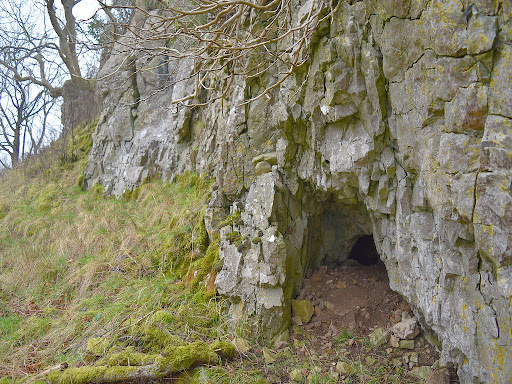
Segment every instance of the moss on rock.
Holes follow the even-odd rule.
[[[73,368],[69,368],[63,371],[51,371],[46,376],[46,381],[51,383],[64,384],[107,383],[129,381],[137,379],[155,379],[164,377],[174,373],[185,371],[198,364],[219,364],[221,357],[228,358],[233,357],[236,352],[235,347],[230,342],[217,340],[209,344],[203,341],[198,341],[178,346],[165,348],[164,354],[147,354],[136,351],[132,346],[124,350],[112,353],[99,360],[96,365]],[[95,339],[94,346],[104,343],[100,337]]]
[[[215,270],[215,266],[219,261],[219,249],[218,242],[213,242],[207,247],[204,257],[193,262],[190,269],[191,276],[189,280],[190,282],[190,286],[194,288],[199,288],[200,284],[205,282],[206,276],[210,273]]]
[[[222,228],[226,226],[232,226],[241,222],[241,212],[238,210],[234,210],[231,214],[227,216],[225,220],[220,221],[218,224],[218,229]]]
[[[153,354],[147,354],[136,351],[133,347],[129,347],[121,351],[109,354],[99,361],[98,360],[98,365],[113,366],[140,366],[152,364],[157,359],[159,355]]]
[[[205,252],[208,246],[208,235],[205,224],[204,219],[205,207],[202,208],[199,218],[196,221],[193,230],[193,244],[196,250],[201,253]]]
[[[173,372],[176,372],[185,370],[196,364],[205,363],[209,364],[212,363],[218,363],[220,359],[219,357],[208,344],[202,341],[197,341],[184,346],[176,347],[164,361],[168,366],[172,366]]]
[[[214,340],[210,345],[210,348],[216,353],[223,358],[230,358],[234,357],[236,353],[236,349],[234,345],[230,342],[218,340]]]
[[[171,333],[166,330],[154,325],[147,325],[138,329],[134,330],[133,334],[138,337],[142,343],[144,351],[148,353],[158,353],[177,346],[181,346],[186,343],[179,337]]]
[[[159,310],[154,313],[151,317],[151,324],[155,325],[160,324],[170,324],[177,319],[176,318],[175,316],[169,312],[164,310]]]
[[[73,368],[69,368],[63,371],[53,371],[48,374],[46,378],[49,382],[59,384],[83,384],[96,382],[100,381],[108,367],[104,366],[83,366],[85,367]]]

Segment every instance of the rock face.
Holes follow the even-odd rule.
[[[512,381],[512,114],[512,4],[506,0],[431,0],[369,0],[343,3],[332,23],[327,23],[318,32],[307,73],[298,73],[284,81],[271,100],[260,99],[246,106],[238,106],[258,86],[238,79],[226,99],[199,110],[173,106],[169,100],[182,98],[189,83],[166,87],[169,70],[151,71],[163,65],[154,59],[148,62],[123,51],[122,41],[99,75],[104,105],[85,177],[88,187],[100,182],[110,194],[120,195],[156,172],[168,180],[188,169],[212,175],[217,180],[205,219],[210,234],[220,231],[223,266],[216,279],[219,292],[233,300],[230,312],[234,318],[249,317],[269,339],[289,327],[292,298],[299,292],[306,269],[343,262],[359,237],[372,234],[379,254],[386,266],[392,288],[406,297],[423,328],[436,334],[442,349],[442,363],[455,363],[462,383],[503,383]],[[230,214],[241,218],[219,230],[216,224]],[[183,60],[178,66],[178,74],[190,71],[191,64]],[[292,0],[294,9],[306,9],[311,3]],[[237,245],[233,240],[232,232],[238,231]]]

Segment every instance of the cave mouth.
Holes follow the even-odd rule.
[[[359,237],[354,245],[351,250],[348,258],[356,261],[360,264],[364,266],[369,266],[377,264],[379,262],[380,258],[378,253],[374,242],[373,235],[364,235]]]
[[[296,287],[295,298],[310,301],[316,313],[306,322],[314,325],[304,325],[314,333],[328,332],[327,329],[346,330],[357,336],[366,337],[376,328],[387,329],[400,320],[403,311],[411,312],[407,304],[402,297],[391,289],[385,264],[380,259],[378,243],[374,241],[374,228],[371,216],[366,206],[361,203],[348,204],[329,198],[307,219],[307,242],[304,251],[306,263],[303,272],[304,277]]]
[[[332,198],[321,203],[316,212],[308,217],[307,224],[308,235],[305,249],[306,259],[304,273],[308,270],[314,271],[325,265],[330,271],[344,264],[348,259],[352,259],[362,266],[376,265],[380,259],[374,240],[372,220],[366,207],[363,203],[353,204],[343,203]]]

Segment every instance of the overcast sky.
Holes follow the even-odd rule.
[[[85,20],[93,16],[95,11],[99,8],[99,6],[96,0],[83,0],[77,4],[73,9],[73,13],[76,19],[78,20]]]

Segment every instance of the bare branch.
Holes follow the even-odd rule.
[[[313,0],[307,12],[301,16],[292,13],[291,0],[271,0],[267,3],[247,0],[195,0],[187,2],[159,3],[158,8],[151,10],[141,6],[120,6],[119,9],[132,9],[146,18],[145,24],[133,23],[128,27],[128,38],[118,40],[116,49],[128,51],[134,56],[149,63],[154,58],[165,57],[169,64],[183,60],[193,62],[193,69],[187,73],[181,73],[181,78],[173,78],[173,84],[195,78],[193,90],[171,102],[175,104],[187,103],[190,107],[208,104],[225,97],[237,77],[245,81],[252,81],[257,78],[263,78],[266,84],[260,92],[249,99],[244,104],[254,101],[262,97],[272,98],[272,94],[301,67],[310,59],[312,41],[321,24],[331,19],[341,6],[342,1],[330,0]],[[198,96],[207,92],[207,102],[200,101]],[[100,3],[110,11],[115,7]],[[145,71],[157,70],[149,66],[144,67]]]

